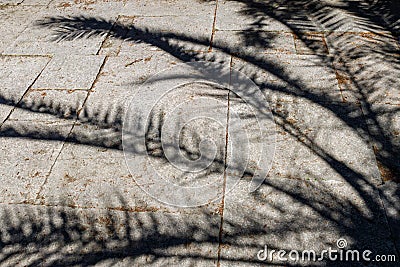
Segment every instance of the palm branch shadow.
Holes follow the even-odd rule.
[[[399,113],[399,107],[384,107],[376,108],[378,101],[371,100],[370,96],[373,92],[374,84],[365,78],[374,73],[368,67],[354,68],[342,63],[341,59],[348,57],[352,60],[360,59],[373,52],[380,53],[387,56],[386,61],[396,64],[399,60],[394,56],[398,48],[383,40],[381,45],[383,49],[377,52],[371,43],[358,50],[347,46],[353,40],[344,34],[338,36],[333,55],[324,54],[319,43],[309,39],[307,33],[316,30],[312,27],[305,30],[301,21],[305,19],[323,26],[330,32],[344,25],[347,21],[338,19],[336,14],[329,5],[322,6],[316,1],[288,1],[279,3],[286,7],[284,12],[274,9],[271,2],[240,1],[246,4],[245,14],[254,17],[256,22],[247,29],[254,30],[250,38],[260,39],[257,34],[257,29],[262,28],[263,21],[260,17],[270,17],[288,26],[306,47],[318,53],[321,65],[333,69],[335,73],[348,80],[354,91],[360,104],[342,103],[323,92],[313,91],[300,79],[294,77],[284,69],[262,57],[216,44],[212,48],[256,66],[261,71],[250,73],[252,78],[265,91],[270,90],[294,97],[310,101],[331,112],[361,137],[366,138],[374,145],[377,159],[382,168],[388,170],[396,181],[399,176],[399,147],[386,130],[379,117],[385,115],[392,117]],[[279,112],[274,112],[278,126],[316,154],[350,184],[365,202],[369,214],[360,213],[359,207],[346,198],[325,188],[317,183],[307,183],[313,190],[318,191],[321,197],[310,196],[301,191],[288,188],[274,180],[268,180],[261,189],[269,188],[293,199],[293,203],[301,203],[314,214],[297,221],[290,218],[266,229],[262,221],[276,221],[273,215],[266,218],[264,213],[240,211],[250,222],[247,227],[243,227],[234,220],[227,220],[223,223],[233,229],[225,238],[224,245],[241,249],[241,238],[265,234],[271,232],[285,236],[291,232],[300,233],[320,228],[317,222],[311,223],[316,213],[342,233],[351,236],[356,246],[364,244],[370,231],[384,235],[381,226],[374,223],[382,214],[380,200],[375,196],[376,187],[368,179],[317,144],[301,129]],[[98,35],[106,35],[132,42],[143,42],[156,46],[183,61],[201,60],[204,55],[187,49],[187,42],[197,45],[209,46],[209,40],[196,38],[180,34],[151,31],[113,21],[90,17],[56,17],[40,21],[37,25],[57,30],[57,41],[72,40],[76,38],[88,38]],[[89,242],[101,247],[99,254],[89,249],[91,255],[80,254],[66,257],[64,262],[55,261],[50,264],[57,265],[81,264],[88,265],[115,258],[136,258],[142,255],[147,255],[156,262],[168,254],[155,252],[159,247],[154,244],[165,244],[165,248],[193,242],[198,244],[219,243],[218,236],[208,234],[209,228],[220,228],[219,224],[211,224],[205,228],[192,228],[180,233],[176,236],[167,235],[161,236],[152,228],[153,234],[143,236],[140,240],[133,241],[128,237],[116,238],[118,243],[127,244],[108,252],[106,246],[115,241],[115,236],[107,237],[100,242],[96,239],[97,233],[90,235]],[[398,21],[392,8],[387,8],[391,1],[385,1],[365,10],[351,5],[340,7],[365,19],[360,26],[371,31],[371,24],[375,25],[372,31],[388,30],[393,34],[397,33]],[[66,238],[65,234],[78,232],[78,237],[86,236],[81,230],[81,225],[70,227],[69,224],[80,220],[75,214],[71,219],[64,220],[61,229],[52,229],[46,237],[50,239],[62,236],[58,241],[64,246],[76,243],[72,238]],[[96,116],[84,118],[75,113],[72,118],[115,130],[117,138],[112,148],[120,149],[120,141],[117,136],[121,129],[121,118],[119,114],[112,120],[99,120]],[[7,230],[14,238],[2,247],[18,244],[44,243],[34,235],[19,239],[15,237],[23,231],[21,222],[15,229]],[[283,86],[256,80],[264,72],[269,72],[283,82]],[[193,259],[197,257],[211,261],[222,260],[231,261],[230,257],[218,256],[211,257],[201,254],[180,256]],[[78,137],[70,137],[69,141],[88,145],[105,146],[106,140],[82,141]],[[30,138],[33,134],[19,134],[11,129],[2,132],[3,136],[24,136]],[[256,193],[255,197],[259,204],[266,204],[267,199],[262,193]],[[278,204],[268,204],[282,215],[288,210]],[[193,239],[193,233],[199,231],[205,235],[204,240]],[[243,263],[253,263],[247,259],[238,256],[233,261]],[[382,14],[386,21],[377,17],[374,11],[390,10]],[[38,138],[49,139],[58,134],[44,133]],[[46,108],[48,113],[62,117],[62,112],[55,112],[50,108]],[[258,250],[258,242],[251,242],[247,246]],[[112,222],[108,230],[113,233],[118,232]],[[245,31],[240,33],[249,41],[249,33]],[[363,111],[362,115],[353,116],[356,109]],[[125,213],[132,220],[137,220],[136,215]],[[39,259],[50,258],[52,255],[43,255]],[[23,108],[34,111],[31,107],[19,105]],[[265,39],[258,45],[267,46]],[[144,230],[144,226],[136,228],[139,232]],[[395,216],[388,219],[398,222]],[[333,208],[326,203],[336,203]],[[320,241],[327,244],[322,235]],[[394,241],[399,239],[395,236],[391,236]],[[391,78],[391,72],[384,73]],[[156,222],[152,215],[146,215]],[[176,44],[176,40],[185,44]]]

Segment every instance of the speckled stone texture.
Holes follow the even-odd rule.
[[[400,243],[400,86],[399,1],[292,0],[274,1],[206,0],[0,0],[0,240],[0,266],[298,266],[398,266]],[[183,62],[206,61],[222,64],[230,76],[236,69],[252,80],[265,96],[265,100],[253,99],[262,107],[266,100],[273,115],[275,139],[261,140],[257,129],[258,119],[247,102],[228,90],[200,82],[181,85],[159,102],[162,107],[154,110],[151,118],[141,118],[152,125],[144,138],[149,144],[149,163],[128,168],[122,145],[125,117],[131,98],[153,98],[152,94],[138,95],[139,87],[156,74]],[[221,198],[199,207],[185,208],[167,205],[146,193],[138,182],[147,178],[138,176],[149,168],[157,168],[166,178],[186,186],[214,180],[215,192],[225,192],[227,175],[225,171],[231,156],[234,112],[239,115],[249,142],[246,168],[242,178],[233,190]],[[160,139],[165,112],[197,97],[206,97],[219,100],[218,105],[191,106],[199,109],[216,111],[227,121],[216,127],[203,118],[187,126],[179,144],[183,155],[196,160],[200,153],[200,138],[215,137],[219,150],[211,165],[197,176],[176,169],[165,156]],[[325,257],[320,261],[261,261],[256,255],[263,248],[304,251],[314,249],[319,256],[324,249],[337,249],[337,239],[346,239],[346,249],[371,250],[373,259],[378,255],[392,255],[397,262],[334,261]],[[255,193],[248,190],[252,176],[258,169],[257,161],[273,156],[273,162],[263,183]],[[259,149],[264,141],[276,148],[271,155]],[[186,73],[179,77],[163,77],[184,81]],[[174,196],[175,191],[162,194]]]

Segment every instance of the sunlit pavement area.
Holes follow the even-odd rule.
[[[397,267],[400,263],[400,45],[399,1],[287,0],[270,1],[212,0],[0,0],[0,136],[1,266],[249,266],[267,265],[290,266],[384,266],[374,259],[376,255],[395,255],[397,262],[384,264]],[[196,84],[183,86],[161,104],[167,109],[198,96],[218,99],[220,105],[206,108],[217,110],[227,118],[225,125],[210,127],[204,122],[188,126],[179,146],[188,155],[198,155],[198,139],[207,136],[216,137],[218,148],[215,161],[202,175],[186,179],[185,173],[176,176],[164,155],[159,140],[163,113],[153,115],[146,139],[149,144],[148,160],[167,177],[174,177],[183,185],[224,179],[229,140],[226,136],[232,110],[236,109],[243,120],[249,139],[249,163],[241,180],[233,190],[219,199],[198,207],[186,208],[163,204],[143,191],[138,182],[139,174],[150,165],[127,166],[122,145],[124,116],[140,85],[155,74],[183,62],[206,61],[220,64],[230,71],[237,70],[249,77],[263,92],[274,117],[276,140],[273,162],[264,183],[253,193],[248,192],[251,177],[257,169],[257,159],[267,157],[257,151],[261,141],[253,137],[250,111],[239,97],[212,85]],[[295,251],[315,250],[318,258],[328,248],[338,249],[338,239],[343,239],[348,243],[343,249],[371,250],[370,261],[336,261],[323,256],[321,261],[297,261],[256,257],[262,249]],[[224,182],[216,190],[224,191]]]

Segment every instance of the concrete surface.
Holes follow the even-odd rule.
[[[345,262],[326,259],[313,262],[274,261],[268,263],[257,258],[257,253],[265,248],[303,251],[313,249],[319,254],[330,247],[337,248],[336,241],[343,237],[347,242],[347,249],[370,250],[376,255],[395,255],[397,263],[384,263],[394,267],[400,263],[399,197],[400,167],[400,85],[399,8],[396,1],[331,0],[317,1],[163,0],[159,1],[135,0],[0,0],[0,186],[0,266],[166,266],[254,266],[266,264],[292,266],[382,266],[376,262]],[[232,146],[226,132],[231,126],[232,112],[238,112],[244,123],[243,129],[249,137],[249,164],[239,184],[228,195],[200,207],[182,208],[163,204],[145,193],[137,183],[138,173],[146,173],[147,166],[134,166],[138,171],[129,171],[122,148],[122,132],[125,114],[131,98],[137,96],[138,87],[155,74],[181,63],[199,60],[221,63],[225,68],[238,70],[254,81],[268,100],[276,125],[276,143],[273,163],[264,183],[253,193],[247,192],[251,177],[257,169],[257,159],[268,156],[259,152],[260,141],[254,127],[257,122],[244,102],[233,93],[200,83],[181,87],[160,101],[146,139],[149,143],[149,162],[169,179],[184,185],[216,180],[216,192],[225,190],[225,169]],[[226,118],[226,123],[217,127],[202,120],[188,127],[182,137],[182,155],[194,159],[199,155],[199,139],[212,136],[222,147],[213,162],[202,174],[192,176],[169,165],[160,142],[160,127],[166,112],[184,102],[200,96],[222,101],[218,108],[205,105],[199,108],[216,110]]]

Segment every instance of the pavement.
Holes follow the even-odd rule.
[[[0,159],[1,266],[265,266],[398,266],[400,259],[400,44],[399,7],[397,1],[327,0],[321,1],[159,0],[0,0]],[[231,76],[239,71],[255,83],[266,99],[253,96],[254,103],[268,104],[273,118],[275,138],[267,153],[259,148],[273,139],[259,137],[254,127],[257,117],[240,96],[213,84],[197,83],[180,85],[157,102],[145,134],[139,137],[146,141],[146,164],[129,164],[129,157],[144,157],[123,150],[124,123],[132,101],[142,107],[156,95],[140,91],[141,85],[157,73],[197,60],[221,64],[221,73]],[[167,156],[168,147],[160,142],[162,125],[174,108],[194,99],[199,102],[190,106],[194,113],[207,110],[227,121],[208,121],[204,117],[185,126],[179,141],[180,155],[195,161],[204,151],[199,151],[200,139],[214,139],[214,158],[202,171],[194,174],[176,167]],[[220,197],[199,206],[188,208],[165,204],[158,200],[176,197],[180,192],[164,188],[147,170],[152,168],[181,187],[210,183]],[[231,139],[236,114],[243,124],[239,132],[248,134],[248,150],[235,152],[249,161],[237,185],[227,194],[227,167],[233,150],[239,145]],[[371,251],[370,260],[335,260],[322,253],[329,248],[333,249]],[[248,190],[252,177],[260,168],[259,159],[269,162],[269,171],[260,187],[251,194]],[[290,251],[304,252],[314,250],[320,260],[294,260],[288,257]],[[286,260],[277,256],[262,258],[270,251],[286,250]],[[145,192],[147,179],[158,190],[156,196]],[[187,73],[175,73],[175,77],[163,77],[178,82],[185,79]],[[141,113],[132,113],[137,120],[147,118]],[[180,120],[172,117],[171,124]]]

